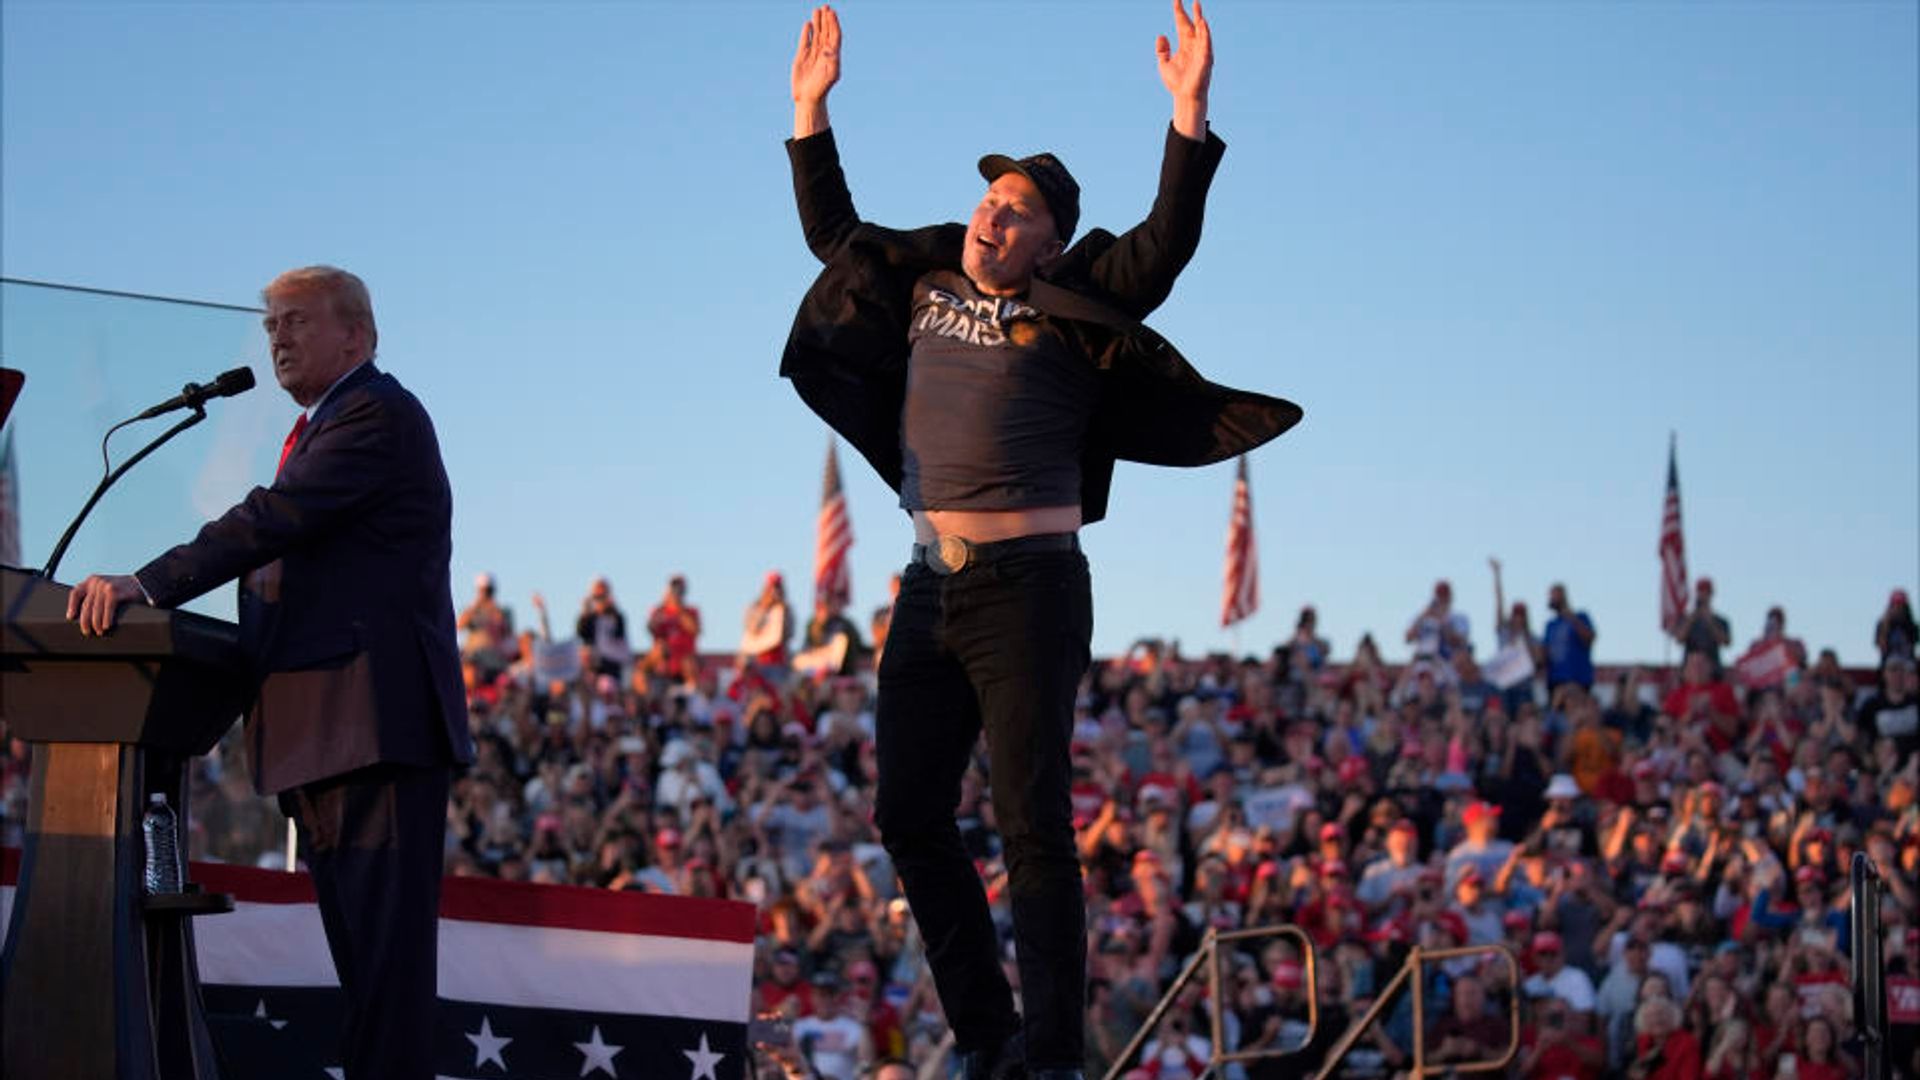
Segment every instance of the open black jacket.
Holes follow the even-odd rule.
[[[1225,147],[1211,132],[1204,143],[1188,139],[1169,128],[1158,193],[1147,219],[1120,236],[1096,228],[1039,272],[1024,300],[1050,317],[1072,323],[1102,375],[1102,392],[1082,457],[1081,510],[1087,524],[1105,517],[1115,459],[1170,466],[1200,466],[1232,457],[1272,439],[1300,421],[1302,409],[1290,401],[1207,382],[1167,341],[1139,322],[1162,303],[1199,243],[1206,191]],[[899,420],[904,402],[913,285],[923,273],[938,269],[960,271],[965,225],[943,224],[907,231],[885,229],[857,218],[831,130],[787,142],[799,214],[809,247],[826,266],[801,302],[779,368],[810,407],[865,457],[896,492],[903,478]]]
[[[242,502],[136,573],[155,606],[171,608],[242,575],[239,600],[240,637],[261,683],[245,731],[257,790],[271,794],[378,763],[432,764],[473,761],[453,621],[449,574],[451,495],[431,420],[416,397],[369,361],[342,382],[316,411],[271,486],[254,488]]]

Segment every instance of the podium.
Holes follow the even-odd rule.
[[[197,892],[149,898],[144,892],[142,819],[150,792],[164,792],[179,819],[184,867],[188,759],[209,751],[248,704],[252,689],[235,625],[202,616],[131,605],[105,637],[84,637],[65,615],[70,589],[25,571],[0,566],[0,711],[13,735],[32,743],[29,812],[19,878],[0,964],[0,1074],[12,1080],[57,1080],[116,1077],[122,1080],[218,1080],[219,1070],[202,1010],[190,917],[232,909],[231,898]]]

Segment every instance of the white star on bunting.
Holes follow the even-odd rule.
[[[592,1030],[589,1042],[572,1044],[585,1056],[578,1076],[585,1077],[592,1071],[604,1071],[610,1076],[617,1076],[613,1060],[624,1047],[604,1043],[599,1029],[596,1024]]]
[[[706,1034],[702,1032],[698,1049],[682,1050],[683,1054],[691,1061],[693,1071],[691,1080],[716,1080],[715,1069],[718,1063],[727,1055],[711,1051]]]
[[[504,1072],[507,1068],[502,1055],[503,1048],[514,1040],[510,1037],[497,1036],[491,1031],[489,1018],[483,1014],[482,1027],[478,1032],[464,1035],[474,1045],[476,1057],[474,1068],[477,1070],[489,1063],[498,1065]]]
[[[253,1015],[256,1019],[263,1020],[270,1024],[275,1030],[280,1030],[287,1026],[288,1020],[274,1019],[269,1016],[264,999],[258,1001],[256,1009]]]

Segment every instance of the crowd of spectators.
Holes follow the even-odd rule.
[[[1072,790],[1089,913],[1088,1075],[1105,1073],[1209,931],[1298,925],[1315,945],[1309,956],[1288,935],[1253,939],[1223,953],[1224,1045],[1233,1050],[1305,1046],[1300,1055],[1226,1066],[1235,1080],[1304,1075],[1399,971],[1411,947],[1505,946],[1517,962],[1518,987],[1499,951],[1449,957],[1421,973],[1429,1063],[1496,1059],[1518,1037],[1509,1076],[1820,1079],[1861,1075],[1848,975],[1848,860],[1865,850],[1885,875],[1884,936],[1896,1075],[1920,1076],[1920,921],[1914,885],[1920,866],[1920,695],[1911,604],[1897,591],[1875,625],[1876,669],[1850,671],[1786,636],[1782,611],[1739,657],[1706,580],[1669,631],[1687,650],[1677,668],[1596,668],[1594,621],[1557,585],[1538,634],[1523,603],[1497,598],[1495,646],[1482,664],[1445,581],[1405,630],[1411,661],[1389,668],[1370,634],[1339,659],[1305,608],[1292,635],[1261,658],[1187,657],[1155,640],[1093,665],[1076,706]],[[843,612],[815,609],[800,636],[776,574],[747,613],[738,655],[702,653],[703,620],[677,577],[641,622],[630,622],[604,579],[593,583],[567,638],[556,637],[543,600],[534,595],[535,626],[518,628],[485,576],[459,617],[477,762],[456,778],[449,808],[448,873],[745,900],[760,912],[753,1009],[792,1021],[788,1071],[828,1077],[938,1075],[946,1031],[911,917],[874,828],[873,659],[885,645],[886,608],[861,629]],[[196,765],[191,842],[196,857],[275,865],[285,826],[270,801],[253,799],[235,738]],[[1198,978],[1155,1026],[1128,1077],[1197,1078],[1213,1053],[1207,980]],[[1011,931],[984,752],[965,774],[957,817],[1004,931]],[[1415,1016],[1403,992],[1346,1058],[1340,1076],[1397,1076],[1411,1065]],[[0,768],[0,798],[16,830],[25,796],[24,748],[14,739]]]

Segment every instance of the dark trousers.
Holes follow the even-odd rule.
[[[962,777],[983,726],[988,744],[992,803],[1007,865],[1028,1064],[1033,1067],[1081,1067],[1084,1061],[1085,911],[1070,803],[1070,740],[1078,682],[1088,665],[1092,618],[1090,582],[1086,559],[1077,551],[1015,554],[944,577],[916,563],[904,572],[881,665],[876,726],[879,773],[875,817],[927,946],[929,964],[960,1051],[994,1051],[1018,1023],[982,883],[962,844],[955,818]]]
[[[302,856],[311,870],[319,907],[347,1009],[342,1059],[347,1080],[430,1080],[434,1076],[438,913],[450,775],[446,767],[379,765],[302,786],[279,796],[282,808],[297,824]]]

